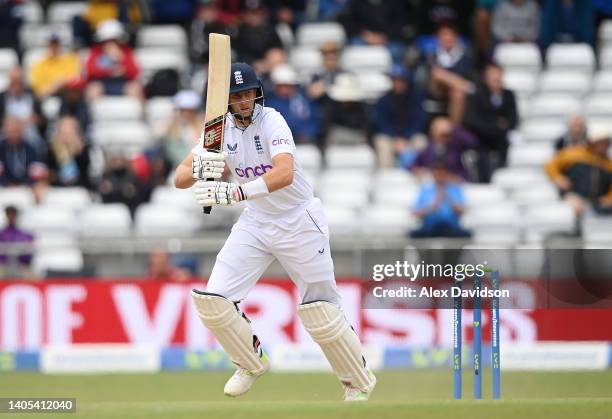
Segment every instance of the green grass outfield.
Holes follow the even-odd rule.
[[[222,394],[223,385],[229,374],[217,372],[198,373],[184,372],[178,373],[94,375],[44,375],[33,373],[0,373],[0,397],[77,397],[77,414],[56,415],[50,414],[38,414],[0,415],[0,417],[28,418],[32,417],[51,418],[166,418],[171,419],[190,418],[257,419],[290,418],[309,419],[372,418],[485,419],[578,418],[612,418],[612,371],[598,372],[506,372],[502,374],[502,401],[472,400],[471,376],[466,370],[464,378],[464,397],[463,401],[452,401],[452,373],[445,370],[415,370],[378,372],[378,385],[370,401],[366,403],[346,404],[339,401],[342,394],[340,387],[331,374],[288,374],[270,373],[261,378],[250,392],[238,399],[230,399]],[[490,381],[484,380],[485,398],[490,397]]]

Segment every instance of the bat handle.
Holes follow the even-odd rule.
[[[210,206],[206,206],[208,207],[203,207],[203,213],[208,215],[209,214],[211,213],[212,207]],[[207,181],[213,181],[216,179],[210,178],[208,178]]]

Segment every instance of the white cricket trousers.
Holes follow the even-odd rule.
[[[340,306],[340,298],[335,282],[333,262],[331,257],[329,241],[329,230],[321,202],[315,197],[305,208],[290,216],[271,221],[259,221],[247,208],[241,215],[238,221],[232,228],[231,233],[217,256],[207,287],[206,291],[224,296],[231,301],[237,302],[244,299],[270,264],[276,259],[286,271],[296,286],[302,302],[323,300]]]

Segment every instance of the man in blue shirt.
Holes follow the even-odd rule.
[[[413,211],[416,216],[422,219],[422,226],[411,233],[411,237],[415,238],[436,237],[470,237],[471,233],[460,226],[459,219],[465,208],[465,201],[461,187],[450,180],[450,176],[443,163],[439,162],[434,167],[432,171],[434,183],[424,185],[421,189],[415,205]]]

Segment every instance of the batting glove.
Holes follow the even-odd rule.
[[[193,156],[192,165],[192,176],[194,180],[215,179],[219,179],[222,177],[226,164],[224,160],[225,158],[225,154],[206,151],[202,154]]]
[[[240,186],[234,183],[214,181],[198,181],[194,189],[195,196],[197,201],[202,207],[217,206],[229,206],[246,199],[246,197]]]

